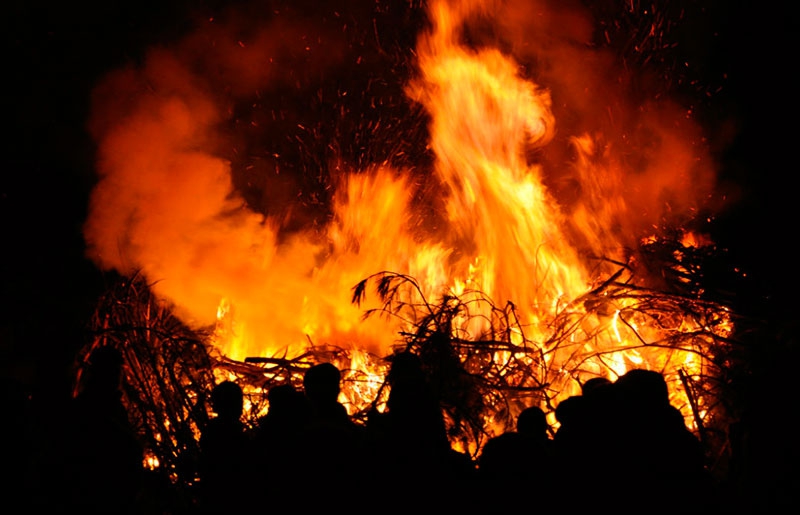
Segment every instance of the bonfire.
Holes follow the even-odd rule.
[[[268,410],[267,391],[276,384],[301,384],[303,372],[316,363],[333,362],[344,372],[342,399],[354,419],[362,422],[370,409],[385,409],[387,358],[400,349],[419,355],[442,403],[453,447],[476,457],[487,439],[513,426],[516,415],[527,406],[541,406],[555,431],[554,408],[594,376],[615,379],[634,367],[660,371],[669,382],[671,400],[707,447],[711,465],[725,460],[727,425],[733,416],[724,391],[737,344],[731,339],[739,321],[726,292],[708,273],[720,267],[720,252],[705,231],[715,205],[713,163],[698,124],[662,91],[645,92],[630,70],[616,66],[621,54],[601,45],[589,12],[537,2],[434,1],[426,5],[386,5],[365,24],[354,13],[320,13],[319,27],[290,9],[247,19],[233,15],[213,19],[170,47],[149,51],[141,63],[109,74],[95,89],[92,126],[98,145],[98,175],[85,230],[90,255],[99,267],[119,275],[98,305],[87,352],[97,345],[117,345],[126,355],[125,400],[149,449],[148,465],[184,486],[196,481],[197,437],[208,418],[211,387],[232,378],[246,389],[248,425]],[[637,31],[642,20],[627,13],[640,40],[635,56],[652,49],[655,36],[667,38],[658,16],[647,33]]]

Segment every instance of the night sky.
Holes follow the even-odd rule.
[[[67,366],[81,342],[83,325],[104,285],[104,276],[84,257],[81,230],[94,177],[92,142],[86,130],[90,89],[103,74],[139,57],[146,46],[168,41],[192,25],[187,5],[201,6],[207,14],[225,2],[131,2],[98,4],[94,2],[44,3],[15,1],[5,9],[3,76],[6,119],[0,199],[3,240],[0,360],[3,375],[33,388],[63,391],[70,380]],[[685,2],[690,12],[702,12],[701,18],[689,20],[681,41],[693,65],[716,90],[701,100],[703,115],[723,150],[720,154],[722,183],[741,195],[734,209],[717,217],[714,236],[730,262],[748,272],[748,279],[737,295],[753,300],[743,303],[781,323],[792,316],[797,303],[790,300],[798,287],[798,266],[794,241],[796,216],[794,116],[796,94],[788,26],[790,17],[776,9],[775,3],[735,2]]]

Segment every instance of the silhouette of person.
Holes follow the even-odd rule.
[[[521,411],[517,418],[517,432],[543,445],[549,447],[553,445],[549,434],[550,428],[543,410],[537,406],[530,406]]]
[[[315,365],[308,369],[304,375],[303,384],[305,395],[311,410],[311,422],[317,425],[349,431],[355,431],[356,428],[345,407],[338,399],[341,391],[341,371],[331,363],[324,363]]]
[[[574,395],[566,398],[559,402],[555,409],[555,417],[559,425],[554,436],[554,442],[558,452],[561,457],[569,461],[574,457],[580,457],[581,447],[585,437],[584,431],[588,429],[587,422],[587,401],[582,395]]]
[[[211,394],[212,411],[217,415],[210,419],[202,430],[199,442],[200,452],[200,478],[201,508],[204,513],[236,512],[247,509],[252,492],[248,488],[253,481],[252,472],[248,461],[252,459],[251,439],[241,418],[244,411],[244,396],[241,387],[233,381],[223,381],[213,388]]]
[[[297,505],[300,493],[305,486],[301,479],[305,473],[305,456],[307,452],[304,447],[306,430],[310,422],[311,410],[307,399],[295,386],[288,382],[272,386],[267,393],[268,409],[266,414],[258,419],[254,434],[256,469],[254,476],[269,497],[269,505],[279,511],[288,510]]]
[[[401,510],[427,507],[432,508],[450,493],[454,485],[454,451],[450,446],[443,412],[427,381],[420,358],[411,352],[401,352],[392,356],[387,381],[390,388],[386,409],[383,413],[374,410],[369,414],[366,427],[369,446],[373,457],[372,465],[378,473],[372,478],[382,484],[395,485],[409,485],[413,492],[401,491],[386,502],[390,503],[381,509]],[[421,499],[425,499],[424,504],[417,504]]]
[[[97,348],[90,353],[77,395],[73,398],[61,435],[63,439],[57,446],[57,455],[51,484],[60,486],[60,498],[55,501],[67,511],[81,513],[137,513],[145,478],[143,446],[129,420],[128,413],[122,400],[123,354],[111,345]]]
[[[341,372],[333,363],[321,363],[310,367],[305,373],[303,379],[304,394],[310,410],[308,422],[305,428],[302,448],[304,452],[304,475],[319,495],[313,498],[319,503],[330,502],[331,497],[352,483],[354,477],[363,465],[361,461],[364,454],[362,427],[357,425],[350,417],[345,407],[339,400],[341,389]]]
[[[564,500],[576,509],[591,509],[598,506],[598,500],[607,498],[609,492],[614,492],[619,488],[610,469],[615,462],[616,420],[612,382],[606,378],[596,377],[582,384],[580,395],[573,395],[563,400],[556,406],[555,415],[559,425],[553,439],[561,473],[568,477],[580,477],[579,489],[582,495],[578,496],[571,495]],[[556,490],[558,494],[568,494],[571,486],[563,481]]]
[[[524,409],[517,417],[516,430],[509,430],[488,440],[484,445],[478,460],[478,472],[484,486],[488,488],[489,496],[487,508],[509,510],[518,505],[518,500],[513,496],[508,496],[507,491],[524,487],[528,492],[532,488],[534,494],[538,493],[542,503],[546,503],[554,493],[554,489],[561,477],[558,470],[558,463],[554,444],[549,435],[549,428],[544,411],[535,405]]]
[[[632,369],[614,382],[614,400],[616,404],[617,440],[615,479],[629,488],[633,500],[645,501],[660,498],[657,509],[661,511],[686,509],[686,498],[690,499],[695,510],[709,508],[714,495],[714,485],[705,467],[705,455],[700,441],[687,427],[680,411],[670,404],[668,387],[662,373],[643,369]],[[681,492],[684,497],[675,495],[670,492]]]

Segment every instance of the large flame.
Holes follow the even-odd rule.
[[[571,3],[437,0],[429,3],[428,20],[413,53],[415,72],[403,86],[409,103],[424,107],[429,152],[405,168],[383,159],[357,168],[334,156],[320,165],[330,176],[326,216],[297,215],[309,205],[286,201],[280,189],[263,191],[264,205],[256,205],[235,187],[230,126],[241,106],[292,89],[290,75],[277,64],[297,59],[310,68],[328,70],[362,56],[348,56],[343,35],[320,29],[316,37],[310,20],[274,15],[263,26],[246,30],[213,19],[170,49],[151,50],[142,64],[111,73],[95,91],[91,126],[98,145],[97,182],[84,232],[91,257],[101,268],[144,273],[159,296],[191,327],[209,327],[224,321],[215,344],[230,358],[299,354],[311,341],[385,355],[398,338],[398,327],[382,318],[362,320],[363,310],[351,302],[351,287],[375,272],[390,271],[414,277],[431,300],[446,292],[482,291],[498,303],[515,302],[530,328],[529,340],[547,341],[548,321],[614,271],[598,266],[597,256],[626,262],[640,240],[694,217],[713,190],[713,167],[699,129],[684,109],[631,88],[628,73],[617,66],[611,53],[591,44],[593,26],[588,14]],[[638,345],[640,337],[658,339],[661,329],[618,320],[625,301],[609,302],[605,318],[585,323],[585,351]],[[669,357],[650,349],[608,353],[603,363],[618,373],[637,363],[661,369],[670,358],[691,370],[692,356]],[[370,139],[369,132],[380,134],[374,125],[362,128],[370,145],[399,148],[398,141]],[[273,155],[275,172],[292,168],[291,156]],[[575,348],[548,356],[553,363],[575,357]],[[292,107],[287,105],[271,121],[283,124]],[[297,94],[308,88],[297,79]],[[563,395],[576,392],[565,384]]]

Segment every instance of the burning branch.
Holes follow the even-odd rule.
[[[486,439],[513,426],[516,415],[527,406],[537,405],[552,413],[560,401],[577,392],[589,378],[601,376],[614,379],[630,368],[645,366],[662,372],[670,385],[673,403],[684,412],[688,424],[701,434],[707,446],[715,446],[730,416],[723,401],[727,368],[735,365],[730,358],[732,313],[722,305],[681,292],[653,290],[621,279],[622,269],[579,298],[559,304],[551,316],[530,322],[512,301],[500,306],[478,289],[445,294],[435,301],[427,299],[417,281],[408,275],[384,271],[360,281],[352,290],[353,304],[365,303],[369,286],[373,286],[380,302],[379,307],[364,310],[363,318],[384,314],[400,321],[401,344],[395,349],[418,354],[446,415],[451,442],[476,456]],[[91,326],[94,337],[86,352],[99,345],[112,345],[122,350],[126,360],[125,402],[157,466],[174,483],[191,487],[196,479],[197,443],[201,429],[210,416],[208,401],[212,387],[222,379],[235,379],[247,394],[247,422],[252,427],[267,408],[266,394],[273,385],[289,383],[301,388],[303,373],[313,364],[332,361],[343,371],[343,387],[353,419],[364,421],[369,410],[385,403],[385,380],[372,390],[362,386],[376,378],[365,376],[365,369],[355,364],[355,350],[310,342],[305,351],[295,356],[252,357],[240,362],[220,354],[213,345],[213,330],[190,330],[171,313],[170,306],[154,297],[143,277],[123,278],[100,299]],[[381,357],[369,356],[373,363],[381,363]]]
[[[194,480],[196,457],[198,450],[195,436],[207,420],[208,413],[205,406],[214,384],[213,371],[214,358],[204,340],[204,334],[187,328],[172,314],[168,306],[154,297],[141,276],[135,276],[130,279],[123,279],[105,293],[99,301],[91,324],[94,337],[86,352],[97,346],[110,345],[122,350],[126,364],[126,372],[123,386],[124,398],[131,418],[145,442],[150,457],[162,472],[174,482],[190,485]]]
[[[353,302],[360,305],[365,299],[368,283],[372,283],[380,301],[380,307],[365,311],[365,317],[384,313],[398,318],[407,328],[400,333],[404,340],[404,350],[420,355],[450,420],[451,437],[470,449],[479,449],[486,436],[512,428],[515,415],[528,405],[541,405],[550,411],[571,392],[578,393],[585,380],[600,376],[615,379],[629,369],[644,366],[660,371],[670,383],[673,401],[684,413],[690,426],[700,433],[726,415],[718,411],[721,384],[714,378],[722,376],[731,342],[732,313],[722,305],[682,291],[663,291],[636,285],[632,279],[620,283],[620,276],[632,270],[625,265],[582,297],[566,303],[551,316],[536,323],[524,323],[513,302],[499,307],[481,291],[464,291],[457,295],[448,293],[436,302],[428,300],[414,278],[390,272],[376,273],[353,287]],[[686,267],[690,274],[699,267]],[[704,386],[687,388],[688,383]]]

